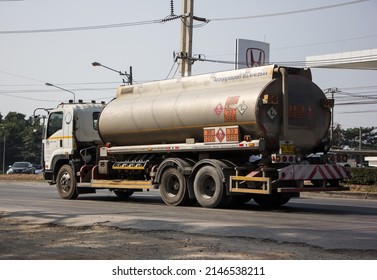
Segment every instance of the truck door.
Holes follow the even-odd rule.
[[[46,129],[45,142],[45,167],[48,171],[52,166],[52,161],[55,155],[63,155],[63,142],[64,138],[63,127],[63,111],[55,111],[50,114],[48,120]]]

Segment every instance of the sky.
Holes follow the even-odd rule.
[[[180,50],[181,20],[154,23],[171,15],[170,0],[0,0],[0,113],[5,116],[10,110],[28,115],[45,113],[40,108],[54,108],[60,103],[73,98],[73,91],[76,99],[103,101],[109,102],[115,96],[116,88],[123,82],[117,73],[101,67],[92,67],[94,61],[123,72],[132,65],[134,82],[140,83],[174,77],[175,69],[173,53]],[[268,1],[246,0],[229,1],[221,0],[197,0],[194,4],[194,15],[211,20],[206,25],[196,21],[193,36],[193,54],[203,54],[207,59],[230,62],[234,60],[236,39],[240,38],[268,42],[270,46],[270,62],[280,65],[304,66],[306,56],[313,56],[377,48],[377,1],[327,0],[308,1],[292,0],[272,0]],[[377,126],[377,72],[372,70],[312,69],[313,80],[321,89],[338,88],[342,93],[335,93],[336,104],[334,122],[345,128]],[[231,63],[197,62],[192,67],[193,75],[234,69]],[[174,0],[174,14],[182,14],[182,0]],[[341,103],[354,103],[366,100],[361,97],[366,95],[371,105],[341,105]],[[51,83],[65,89],[69,92],[46,86],[45,83]],[[246,17],[242,19],[223,20],[223,19]]]

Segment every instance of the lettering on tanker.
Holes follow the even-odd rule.
[[[216,75],[211,75],[211,79],[212,78],[214,82],[222,83],[226,83],[229,81],[234,81],[244,79],[254,78],[265,77],[269,75],[272,75],[272,71],[268,71],[269,68],[267,68],[260,71],[255,72],[251,71],[247,71],[250,69],[246,69],[248,70],[244,72],[239,74],[226,76],[222,77],[216,77]]]
[[[312,107],[310,106],[298,105],[292,104],[288,106],[288,112],[289,118],[294,119],[312,119],[314,115],[314,111]]]

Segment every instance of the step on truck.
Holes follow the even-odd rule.
[[[301,192],[340,191],[348,190],[340,182],[350,177],[349,171],[338,163],[348,160],[342,156],[328,153],[331,146],[329,130],[333,100],[327,98],[319,87],[313,83],[310,69],[282,67],[270,65],[260,67],[229,71],[119,87],[115,98],[107,104],[93,102],[63,103],[49,111],[43,139],[44,150],[45,180],[56,185],[59,195],[65,199],[73,199],[82,194],[93,193],[98,189],[110,189],[119,197],[126,198],[136,192],[159,189],[162,200],[170,206],[187,205],[195,202],[204,207],[224,207],[253,200],[261,206],[273,207],[285,204],[293,197],[298,197]]]

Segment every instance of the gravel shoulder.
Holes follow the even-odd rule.
[[[143,260],[159,259],[164,260],[197,260],[201,259],[212,260],[216,259],[243,260],[251,259],[258,260],[321,260],[325,259],[334,260],[370,260],[377,259],[377,252],[361,250],[329,250],[298,243],[280,243],[270,240],[234,237],[227,237],[193,234],[171,231],[142,231],[131,229],[121,229],[98,225],[86,227],[72,227],[50,224],[32,224],[19,220],[7,218],[7,213],[0,213],[0,260],[116,260],[120,259]]]

